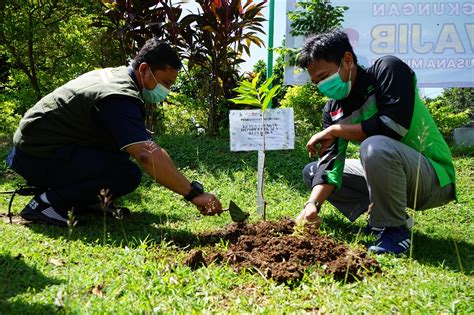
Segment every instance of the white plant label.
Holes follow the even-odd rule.
[[[262,123],[262,112],[260,109],[252,110],[231,110],[229,115],[230,125],[230,143],[231,151],[248,151],[271,150],[283,150],[294,149],[294,117],[293,108],[266,109],[264,117],[265,127]],[[263,131],[265,130],[265,149],[264,146]]]

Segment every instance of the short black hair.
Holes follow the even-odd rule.
[[[176,51],[167,43],[156,38],[152,38],[147,40],[138,53],[132,62],[132,68],[135,70],[139,68],[140,64],[145,62],[150,66],[153,71],[157,69],[164,70],[169,66],[177,70],[181,69],[183,65]]]
[[[298,63],[300,67],[305,68],[314,60],[325,60],[329,62],[333,62],[339,64],[343,57],[345,52],[349,52],[352,53],[354,61],[357,65],[357,59],[349,40],[347,34],[340,30],[333,30],[325,33],[321,33],[311,37],[306,40],[298,57]]]

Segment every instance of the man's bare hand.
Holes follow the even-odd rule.
[[[331,133],[330,128],[327,128],[320,132],[319,132],[311,137],[306,146],[307,150],[309,151],[310,157],[313,157],[316,152],[320,158],[326,150],[335,142],[336,137],[334,137]]]
[[[197,207],[201,214],[206,215],[211,215],[220,214],[223,212],[221,203],[217,197],[212,194],[208,193],[203,193],[193,198],[192,203]]]
[[[310,222],[315,223],[319,226],[322,222],[321,218],[319,217],[318,210],[316,207],[316,205],[312,203],[308,203],[305,207],[300,213],[296,219],[297,222],[301,221],[306,222]]]

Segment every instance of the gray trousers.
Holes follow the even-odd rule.
[[[341,188],[333,192],[327,200],[346,216],[349,220],[353,221],[370,208],[370,225],[378,227],[392,227],[404,225],[408,216],[406,212],[406,207],[418,210],[422,210],[441,206],[454,199],[454,189],[452,184],[440,188],[436,174],[430,162],[417,151],[398,141],[385,136],[372,136],[363,141],[360,148],[360,160],[346,158]],[[313,188],[313,178],[317,168],[317,162],[313,162],[305,166],[303,173],[303,180],[309,188]]]

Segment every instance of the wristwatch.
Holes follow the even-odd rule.
[[[322,205],[317,201],[308,201],[304,204],[303,209],[305,209],[308,204],[314,204],[316,208],[318,213],[320,212],[321,208]]]
[[[184,199],[188,201],[192,201],[195,197],[203,193],[204,193],[204,188],[202,184],[200,182],[196,181],[192,181],[191,184],[192,189],[191,190],[188,194],[184,196]]]

